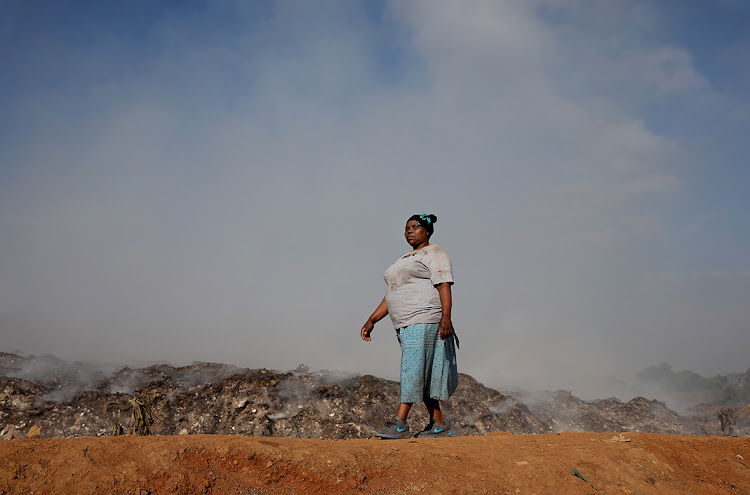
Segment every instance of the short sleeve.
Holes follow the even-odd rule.
[[[452,272],[452,266],[451,261],[446,252],[441,249],[434,251],[430,257],[424,261],[430,271],[430,277],[431,281],[434,286],[444,283],[454,284]]]

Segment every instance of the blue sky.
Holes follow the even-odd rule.
[[[383,295],[382,271],[409,248],[401,237],[405,218],[425,210],[439,215],[434,238],[453,258],[456,280],[454,322],[462,337],[460,369],[495,387],[566,388],[586,397],[638,393],[625,385],[635,372],[660,361],[706,374],[746,371],[750,334],[750,230],[748,223],[750,89],[750,9],[741,1],[585,2],[581,0],[357,2],[2,2],[0,9],[0,324],[7,349],[110,362],[205,360],[287,370],[299,364],[397,377],[398,348],[387,320],[377,326],[372,343],[358,341],[359,328]]]

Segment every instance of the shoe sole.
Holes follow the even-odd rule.
[[[420,438],[438,438],[451,437],[453,436],[451,431],[449,430],[444,430],[438,433],[428,432],[421,433],[417,436]]]
[[[404,432],[406,433],[398,434],[394,434],[392,435],[375,433],[374,435],[377,437],[384,439],[394,439],[411,438],[412,435],[408,432]]]

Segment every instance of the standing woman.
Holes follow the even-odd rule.
[[[376,436],[383,438],[407,438],[411,436],[406,420],[413,403],[423,401],[431,418],[427,427],[416,435],[420,437],[451,436],[451,431],[442,415],[439,401],[448,399],[456,389],[458,380],[453,325],[451,319],[452,296],[451,289],[453,282],[451,261],[446,252],[439,246],[429,242],[438,218],[433,214],[422,213],[408,218],[404,235],[412,250],[398,260],[386,270],[384,276],[387,287],[386,296],[361,329],[361,338],[368,342],[375,324],[389,313],[402,350],[401,369],[400,404],[395,416],[376,432]]]

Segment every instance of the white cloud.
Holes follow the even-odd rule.
[[[647,53],[639,54],[633,64],[632,70],[641,81],[647,86],[653,86],[659,91],[666,94],[683,92],[707,88],[709,85],[705,78],[696,72],[690,54],[684,49],[673,47],[659,47]]]
[[[90,88],[97,105],[86,115],[40,115],[47,121],[28,140],[38,144],[11,155],[18,173],[0,211],[0,238],[9,249],[0,261],[0,318],[28,331],[13,334],[10,345],[82,358],[81,353],[116,353],[122,359],[223,360],[243,365],[291,368],[300,363],[396,377],[398,357],[387,322],[382,322],[368,347],[357,340],[359,327],[383,295],[382,272],[405,249],[400,225],[411,213],[430,210],[439,215],[435,239],[451,253],[456,271],[455,321],[462,337],[461,368],[492,384],[595,391],[597,376],[622,375],[675,356],[668,343],[691,318],[673,319],[675,281],[661,265],[676,233],[660,208],[686,188],[679,169],[684,143],[651,131],[632,102],[707,90],[684,48],[646,41],[639,34],[654,20],[645,12],[637,13],[638,29],[570,31],[538,14],[538,2],[392,2],[387,16],[399,34],[392,48],[413,66],[378,68],[373,59],[384,40],[356,9],[324,9],[300,25],[302,5],[284,3],[270,20],[245,32],[228,32],[194,44],[179,17],[166,23],[171,56],[153,68],[109,85]],[[606,13],[589,12],[581,30]],[[661,345],[646,345],[651,331]],[[583,58],[577,50],[584,42],[590,49]],[[731,318],[732,326],[743,317],[738,310]],[[690,327],[699,344],[701,328]],[[559,8],[584,9],[574,2]]]

